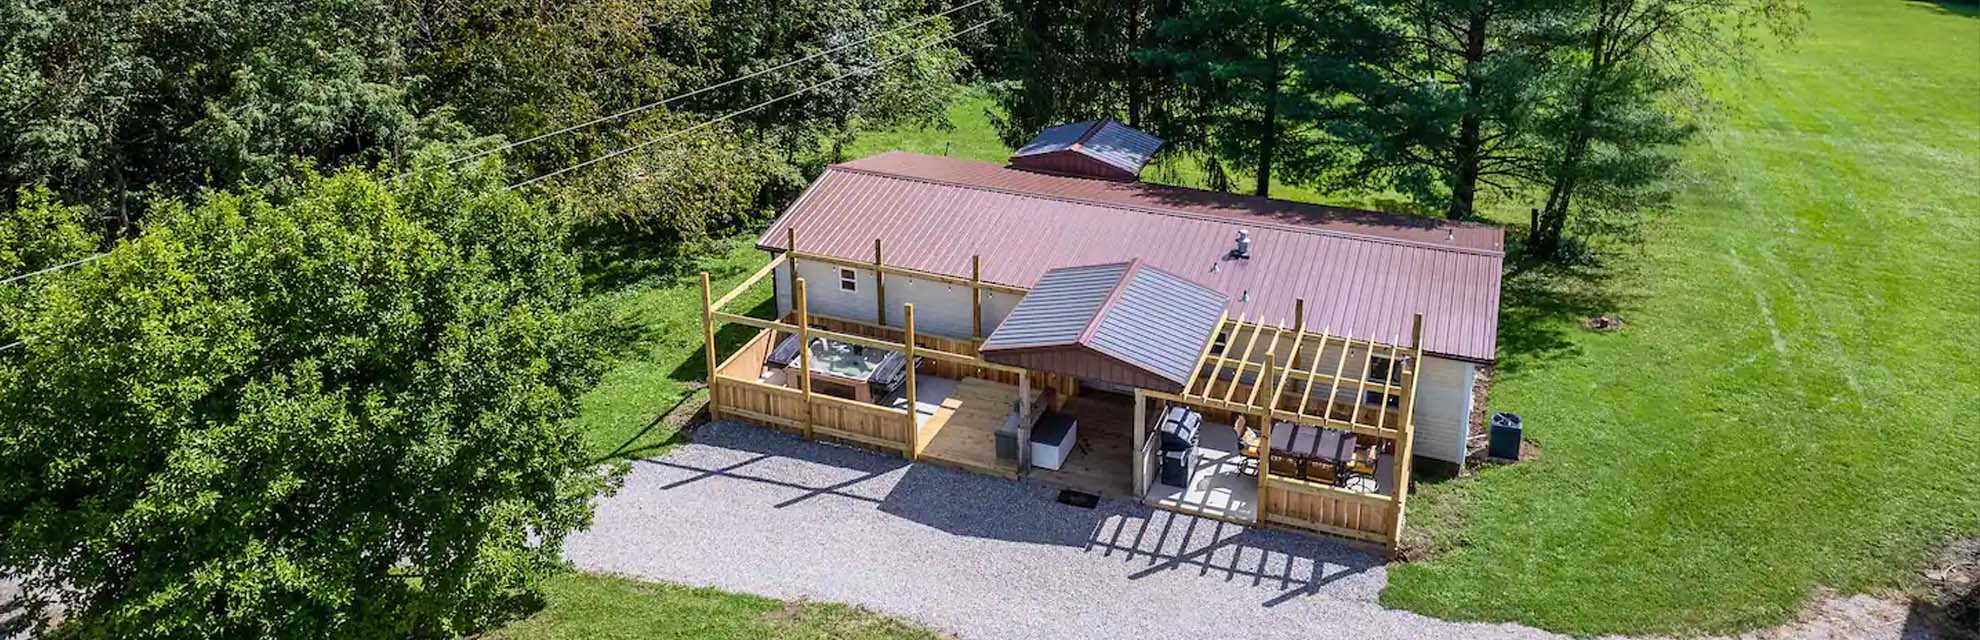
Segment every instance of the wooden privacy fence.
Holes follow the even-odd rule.
[[[1267,523],[1309,530],[1377,543],[1390,543],[1394,532],[1396,504],[1391,497],[1353,491],[1277,475],[1268,475],[1262,480],[1259,502],[1260,519]]]

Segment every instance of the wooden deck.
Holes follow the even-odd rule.
[[[1027,477],[1045,484],[1110,497],[1134,496],[1132,430],[1133,402],[1131,398],[1108,393],[1088,392],[1065,400],[1059,411],[1073,416],[1078,424],[1078,445],[1058,471],[1034,467]]]
[[[957,382],[953,391],[941,401],[940,407],[919,428],[921,460],[1005,478],[1016,479],[1018,470],[1014,461],[997,459],[994,433],[1002,427],[1016,400],[1017,386],[969,376]],[[1031,389],[1032,403],[1036,406],[1042,393]]]

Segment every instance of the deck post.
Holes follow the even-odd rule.
[[[790,271],[790,279],[793,292],[793,305],[795,308],[795,282],[800,276],[797,257],[797,250],[795,230],[795,226],[787,227],[787,250],[785,254]]]
[[[1137,386],[1134,390],[1133,431],[1133,446],[1131,453],[1133,460],[1134,485],[1137,498],[1146,498],[1149,477],[1145,452],[1147,442],[1146,397],[1143,390]]]
[[[814,438],[812,414],[812,391],[809,322],[806,281],[803,277],[796,277],[794,268],[793,304],[797,315],[797,330],[800,366],[800,385],[801,395],[804,406],[802,428],[802,435],[807,441]]]
[[[1030,469],[1030,441],[1032,433],[1033,422],[1030,415],[1032,411],[1029,389],[1029,372],[1021,369],[1018,374],[1017,387],[1017,420],[1019,425],[1018,450],[1018,466],[1020,474]]]
[[[971,255],[971,285],[973,338],[984,338],[982,316],[981,266],[980,255]]]
[[[707,406],[710,421],[718,420],[720,415],[718,401],[716,397],[714,382],[718,374],[712,300],[712,292],[709,272],[703,271],[700,274],[702,309],[702,318],[708,391]]]
[[[918,460],[921,452],[920,444],[917,397],[916,344],[915,309],[913,303],[905,303],[903,315],[905,333],[904,350],[906,374],[905,385],[905,396],[907,412],[907,432],[909,440],[905,451],[909,460]]]
[[[1263,526],[1267,520],[1268,504],[1266,500],[1271,466],[1272,416],[1278,389],[1273,385],[1264,410],[1261,414],[1258,465],[1258,480],[1257,505],[1254,516],[1256,526]],[[1276,353],[1269,350],[1264,357],[1262,375],[1257,384],[1271,384],[1271,375],[1276,363]]]
[[[1392,465],[1395,475],[1391,480],[1394,491],[1389,538],[1389,553],[1392,558],[1399,553],[1405,519],[1405,512],[1412,464],[1414,420],[1412,415],[1417,383],[1423,359],[1422,336],[1423,315],[1419,313],[1413,316],[1411,334],[1411,364],[1408,371],[1410,377],[1399,404],[1399,412],[1402,423],[1398,428],[1399,434],[1396,449],[1397,461]]]
[[[885,327],[887,323],[887,312],[886,293],[884,279],[881,239],[875,238],[873,245],[873,260],[876,297],[876,312],[877,326]]]

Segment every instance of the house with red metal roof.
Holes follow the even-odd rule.
[[[1504,233],[1494,226],[1316,205],[1147,183],[1137,178],[1162,141],[1114,121],[1052,127],[1001,164],[895,151],[829,166],[757,242],[774,260],[756,277],[773,281],[779,321],[750,320],[710,305],[709,320],[756,324],[765,334],[725,363],[710,362],[717,412],[781,427],[819,429],[818,395],[834,410],[830,438],[892,448],[914,458],[1098,493],[1136,497],[1153,505],[1233,520],[1390,541],[1400,532],[1404,481],[1413,458],[1460,466],[1467,454],[1478,375],[1495,357]],[[902,357],[907,389],[878,385],[860,375],[881,351]],[[897,428],[862,427],[837,400],[898,410]],[[796,400],[770,389],[804,387]]]

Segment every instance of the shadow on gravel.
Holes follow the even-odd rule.
[[[717,468],[700,468],[663,458],[639,461],[690,473],[662,488],[671,489],[716,478],[767,484],[793,490],[795,495],[772,506],[781,509],[822,498],[842,499],[873,506],[884,513],[958,536],[1072,548],[1102,558],[1146,565],[1130,568],[1125,579],[1138,580],[1165,573],[1194,571],[1201,578],[1243,582],[1274,592],[1261,606],[1271,607],[1299,597],[1319,593],[1327,584],[1385,565],[1381,557],[1350,544],[1152,509],[1132,501],[1108,500],[1091,510],[1056,503],[1047,489],[939,466],[912,464],[902,459],[854,448],[805,441],[793,435],[755,427],[717,423],[697,432],[696,445],[753,454]],[[855,472],[829,484],[799,481],[766,471],[786,459]],[[889,487],[861,485],[895,474]]]
[[[1300,596],[1317,594],[1326,584],[1385,565],[1380,557],[1341,543],[1277,531],[1261,530],[1221,521],[1137,507],[1138,513],[1119,515],[1116,521],[1095,531],[1088,550],[1098,550],[1105,556],[1121,555],[1124,563],[1146,557],[1148,566],[1127,576],[1137,580],[1165,572],[1195,570],[1198,576],[1232,581],[1248,581],[1251,586],[1273,588],[1279,593],[1262,604],[1270,608]]]

